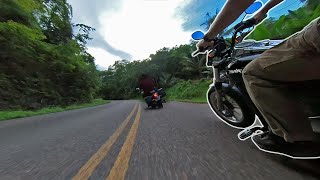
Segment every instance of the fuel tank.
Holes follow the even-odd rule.
[[[251,40],[246,40],[236,45],[234,50],[233,57],[241,57],[254,54],[260,54],[265,51],[273,47],[278,45],[284,41],[285,40],[263,40],[259,41]]]
[[[233,54],[234,61],[228,65],[228,70],[235,71],[240,71],[240,69],[242,69],[249,63],[253,60],[259,57],[265,51],[282,43],[285,40],[266,40],[258,41],[250,40],[246,40],[236,45]]]

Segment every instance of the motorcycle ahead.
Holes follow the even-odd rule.
[[[161,88],[157,89],[156,89],[150,92],[150,96],[148,96],[144,97],[145,102],[147,103],[149,109],[150,108],[155,109],[156,107],[161,108],[163,108],[163,96],[164,96],[162,92],[163,89]],[[142,95],[144,93],[142,89],[141,91],[140,91]],[[140,90],[138,87],[137,90]]]
[[[242,71],[248,63],[259,57],[263,52],[283,42],[285,40],[265,40],[259,41],[249,40],[243,41],[246,35],[251,32],[255,24],[254,19],[249,19],[249,20],[241,22],[234,27],[234,31],[231,42],[228,41],[221,37],[216,40],[214,47],[200,48],[191,55],[196,56],[200,54],[206,54],[207,60],[206,65],[213,68],[214,75],[213,82],[209,87],[207,94],[208,103],[215,114],[217,116],[227,124],[238,129],[245,129],[239,133],[239,139],[244,140],[248,138],[254,133],[258,131],[268,131],[268,125],[261,114],[248,95],[242,76]],[[305,96],[295,96],[305,105],[304,110],[308,116],[312,125],[313,129],[316,134],[320,133],[320,81],[308,81],[310,82],[296,83],[292,83],[292,85],[288,92],[293,94],[296,92],[310,90]],[[204,35],[202,31],[197,31],[192,34],[193,40],[200,40]],[[260,121],[261,126],[254,126],[256,115]],[[247,28],[251,30],[244,32]]]

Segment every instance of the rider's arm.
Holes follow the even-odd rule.
[[[259,13],[263,13],[264,14],[268,13],[269,10],[273,8],[273,7],[277,5],[283,1],[285,0],[270,0],[259,12]]]
[[[271,0],[255,15],[254,18],[256,19],[257,23],[260,23],[266,16],[266,15],[270,9],[271,9],[277,5],[284,1],[285,0]]]
[[[224,6],[222,10],[211,25],[210,28],[206,34],[209,39],[210,37],[210,39],[215,37],[221,32],[238,18],[255,0],[228,0]],[[284,0],[271,0],[256,14],[261,14],[259,15],[263,16],[271,9],[278,4]]]
[[[222,10],[215,19],[213,23],[211,25],[206,35],[210,39],[215,37],[227,27],[231,24],[254,2],[254,0],[228,0],[225,4]]]

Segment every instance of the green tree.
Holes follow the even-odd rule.
[[[80,41],[77,35],[72,34],[72,25],[70,20],[71,14],[71,6],[64,0],[53,0],[49,1],[35,0],[4,0],[0,2],[0,105],[0,109],[20,108],[25,109],[36,109],[49,106],[58,105],[69,105],[75,103],[88,102],[97,97],[101,82],[99,75],[94,63],[94,59],[90,54],[86,52],[85,41]],[[84,30],[82,36],[84,40],[90,40],[89,31]]]

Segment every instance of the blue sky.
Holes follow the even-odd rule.
[[[95,28],[97,31],[91,34],[92,39],[87,45],[89,53],[95,57],[95,61],[100,69],[106,69],[117,60],[141,60],[149,58],[149,55],[164,47],[172,47],[190,43],[192,32],[201,29],[200,25],[207,20],[206,13],[215,14],[217,8],[221,9],[226,0],[89,0],[66,0],[73,6],[73,22],[85,24]],[[287,0],[271,11],[269,16],[276,17],[285,14],[290,10],[294,10],[303,5],[299,0]],[[265,3],[268,0],[260,0]],[[239,22],[240,19],[234,23]]]
[[[184,19],[183,28],[184,30],[188,31],[190,30],[201,29],[203,30],[204,28],[201,24],[206,21],[207,17],[206,15],[208,11],[211,16],[212,16],[217,13],[216,12],[216,8],[217,9],[221,10],[226,1],[227,0],[191,0],[184,4],[181,4],[176,13],[177,16]],[[288,13],[288,10],[295,10],[302,6],[304,4],[303,2],[302,4],[300,0],[286,0],[276,7],[269,12],[269,16],[277,18],[282,15]],[[240,21],[244,14],[236,21],[236,22],[231,25],[232,26]],[[260,0],[261,2],[266,3],[269,1],[267,0]]]

